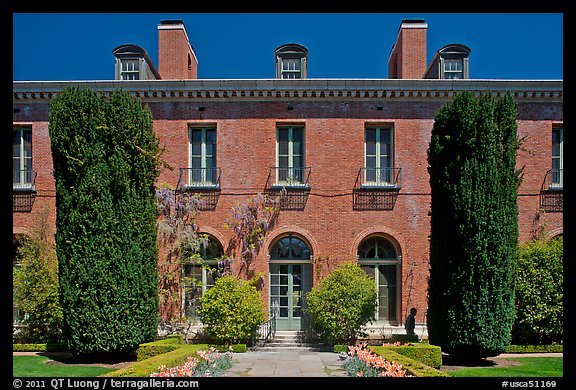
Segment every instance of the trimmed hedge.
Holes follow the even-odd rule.
[[[142,361],[152,357],[170,352],[175,350],[181,347],[184,343],[184,339],[182,335],[171,335],[163,339],[152,342],[146,343],[140,345],[137,351],[137,361]]]
[[[53,343],[33,344],[27,343],[29,344],[13,344],[13,352],[69,352],[69,349],[63,344]]]
[[[410,345],[390,346],[379,346],[369,347],[372,348],[385,349],[394,351],[402,355],[421,362],[428,366],[438,369],[440,369],[442,365],[441,347],[432,345],[425,343],[411,343]]]
[[[563,344],[553,344],[551,345],[511,345],[506,348],[506,353],[533,353],[537,352],[546,353],[552,352],[559,353],[563,353]]]
[[[400,347],[371,346],[368,348],[375,353],[392,362],[395,362],[399,364],[411,375],[418,377],[449,377],[450,375],[435,368],[425,364],[420,361],[404,355],[396,351],[395,349]],[[415,349],[414,347],[406,347]]]

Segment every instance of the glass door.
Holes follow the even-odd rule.
[[[311,264],[270,264],[270,308],[277,307],[277,318],[276,325],[278,330],[301,330],[303,326],[302,319],[305,306],[305,294],[310,290],[311,280]]]

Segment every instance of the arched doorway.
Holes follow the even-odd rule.
[[[276,310],[277,316],[276,325],[278,330],[303,330],[304,326],[305,295],[311,289],[312,277],[312,261],[310,246],[301,238],[291,233],[277,240],[272,246],[269,253],[270,260],[269,267],[269,302],[271,310]]]
[[[362,241],[358,248],[358,261],[360,266],[366,274],[373,277],[378,301],[376,316],[377,321],[392,325],[398,325],[398,301],[399,297],[398,290],[398,273],[399,258],[395,247],[391,241],[384,237],[376,235],[367,238]]]

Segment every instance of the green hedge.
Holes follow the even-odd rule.
[[[48,343],[42,344],[13,344],[13,352],[68,352],[69,350],[64,344]]]
[[[561,353],[563,352],[563,344],[553,344],[551,345],[511,345],[506,348],[506,353],[532,353],[539,352],[546,353],[550,352]]]
[[[431,367],[438,369],[442,366],[442,362],[441,347],[432,345],[425,343],[411,343],[410,345],[390,346],[385,346],[377,347],[388,349],[396,352],[402,355],[421,362]]]
[[[449,374],[448,374],[408,356],[406,356],[396,351],[396,348],[401,348],[399,347],[371,346],[369,349],[386,359],[392,362],[395,362],[399,364],[411,375],[418,377],[449,377]],[[413,347],[406,347],[408,348],[417,349]]]
[[[170,352],[175,350],[181,347],[184,343],[184,339],[182,335],[171,335],[163,339],[152,342],[144,343],[140,345],[137,351],[137,360],[142,361],[152,357]]]

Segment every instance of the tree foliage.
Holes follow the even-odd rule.
[[[516,169],[516,156],[519,145],[516,120],[517,114],[516,104],[511,96],[495,99],[486,94],[474,99],[471,93],[465,92],[455,96],[452,102],[445,103],[436,114],[428,154],[428,170],[430,175],[431,203],[430,274],[428,296],[428,330],[430,341],[449,354],[476,357],[494,356],[504,351],[509,342],[514,315],[514,269],[517,255],[518,229],[517,189],[521,178],[521,171]]]
[[[516,278],[516,316],[512,332],[512,343],[517,344],[537,345],[544,344],[559,343],[563,341],[563,319],[564,315],[563,304],[563,237],[558,237],[550,240],[539,240],[528,242],[520,246]]]
[[[355,343],[357,337],[363,335],[363,327],[375,318],[377,299],[374,280],[365,273],[357,263],[349,261],[342,264],[334,269],[330,275],[321,280],[320,285],[313,288],[306,294],[307,304],[306,312],[310,317],[311,324],[325,344],[332,345],[339,343]]]
[[[62,310],[59,303],[58,290],[58,263],[53,234],[48,217],[49,209],[45,208],[38,215],[29,236],[25,236],[22,243],[17,252],[19,267],[15,272],[14,279],[14,304],[25,313],[24,326],[21,337],[28,343],[58,343],[62,341],[62,332],[61,328],[62,316]]]
[[[63,329],[65,338],[72,352],[79,355],[133,351],[141,343],[154,339],[157,333],[158,314],[156,216],[155,192],[154,183],[160,172],[162,151],[152,129],[152,114],[126,92],[115,91],[107,98],[88,89],[70,87],[58,94],[51,102],[49,129],[56,187],[56,246],[59,264],[60,296],[63,313]]]

